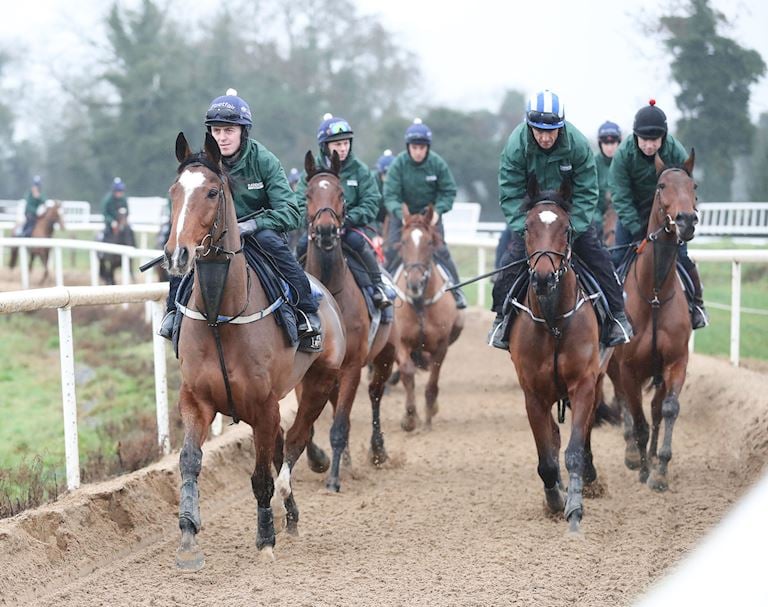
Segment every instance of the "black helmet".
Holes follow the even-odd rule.
[[[666,135],[668,128],[665,114],[660,108],[656,107],[656,101],[651,99],[648,106],[642,108],[636,113],[634,121],[633,130],[634,134],[645,139],[656,139]]]

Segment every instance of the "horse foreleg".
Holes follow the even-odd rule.
[[[662,407],[662,402],[667,391],[663,381],[662,384],[655,387],[651,403],[651,418],[650,437],[648,451],[649,466],[652,468],[655,466],[657,457],[659,429],[662,417],[661,411]]]
[[[562,513],[565,504],[560,479],[559,460],[559,431],[556,437],[553,433],[554,420],[550,411],[551,405],[543,401],[531,392],[525,391],[525,398],[526,409],[529,423],[533,433],[538,455],[538,473],[544,484],[545,500],[545,507],[552,513]]]
[[[201,527],[198,481],[202,463],[202,451],[201,446],[205,439],[214,414],[211,408],[199,406],[183,387],[180,396],[179,407],[184,427],[184,440],[180,455],[181,484],[179,506],[179,525],[181,532],[181,540],[176,555],[176,564],[178,568],[188,570],[200,570],[205,564],[204,554],[197,544],[196,536]]]
[[[270,468],[273,459],[277,436],[280,431],[279,422],[279,404],[276,398],[272,397],[264,402],[258,417],[258,422],[253,427],[253,438],[256,455],[255,468],[251,478],[252,489],[257,502],[257,526],[256,547],[268,558],[273,558],[273,548],[275,544],[275,531],[271,501],[274,491],[274,483]]]
[[[661,416],[664,421],[664,434],[662,446],[658,455],[658,462],[648,479],[648,486],[657,491],[665,491],[668,487],[667,473],[668,465],[672,458],[672,435],[674,426],[680,410],[679,395],[684,384],[687,364],[687,355],[683,359],[670,367],[665,375],[665,383],[670,387],[661,405]]]
[[[347,366],[345,360],[345,367],[342,371],[339,383],[338,401],[335,409],[333,422],[330,432],[330,441],[332,449],[331,469],[325,486],[329,491],[338,492],[340,488],[340,466],[341,458],[348,445],[348,441],[351,409],[360,379],[362,370],[360,365],[352,363]]]
[[[381,399],[384,393],[389,376],[392,372],[395,356],[395,346],[388,343],[377,356],[372,365],[372,375],[368,388],[368,392],[372,410],[372,426],[371,445],[369,456],[371,463],[377,466],[382,465],[388,458],[384,445],[383,434],[381,430],[380,411]]]
[[[409,432],[413,431],[417,425],[418,419],[415,402],[415,374],[416,368],[410,356],[410,352],[406,351],[407,356],[400,359],[398,364],[399,368],[401,382],[405,391],[405,413],[401,421],[401,426],[404,431]]]
[[[437,403],[437,399],[439,391],[439,378],[441,367],[447,352],[447,343],[434,353],[431,359],[429,377],[425,389],[426,411],[426,417],[425,422],[427,429],[431,429],[431,420],[438,412],[439,408]]]
[[[649,427],[643,411],[642,402],[642,380],[623,366],[621,376],[621,386],[626,399],[626,405],[630,413],[632,422],[634,446],[639,456],[638,470],[640,482],[646,483],[649,473],[647,454],[647,447],[649,436]],[[632,454],[628,446],[625,456],[625,462],[630,469],[632,469],[628,462]]]
[[[572,421],[571,436],[565,452],[565,464],[569,474],[569,482],[564,514],[571,532],[578,532],[583,513],[583,493],[584,475],[589,431],[594,415],[596,377],[587,375],[581,379],[573,391],[569,391],[571,403]]]

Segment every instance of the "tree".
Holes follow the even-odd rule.
[[[750,151],[752,129],[748,109],[751,85],[764,75],[766,68],[764,61],[756,51],[743,48],[736,42],[718,34],[718,26],[728,24],[724,15],[710,7],[709,0],[690,0],[686,16],[661,16],[659,27],[666,37],[663,41],[672,54],[671,72],[681,89],[675,101],[683,116],[678,125],[677,134],[684,145],[697,148],[697,163],[702,173],[699,192],[704,200],[729,200],[734,173],[734,158]]]
[[[759,117],[754,140],[753,152],[751,157],[750,168],[750,177],[748,188],[750,199],[754,201],[768,201],[768,113],[762,113]]]

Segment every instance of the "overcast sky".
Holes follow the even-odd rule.
[[[662,0],[595,0],[584,2],[553,0],[541,3],[501,2],[497,0],[473,0],[460,8],[448,8],[445,2],[402,0],[355,0],[361,14],[377,15],[399,42],[418,56],[423,77],[423,97],[425,105],[443,104],[466,110],[485,108],[496,111],[506,89],[513,88],[528,93],[547,87],[559,93],[565,105],[567,118],[591,137],[603,121],[611,118],[628,131],[635,111],[653,96],[673,123],[680,116],[673,101],[676,90],[670,78],[668,63],[658,40],[644,37],[641,21],[650,22],[672,5]],[[37,0],[18,4],[0,20],[0,33],[3,43],[19,50],[25,58],[25,71],[36,79],[35,90],[42,90],[52,68],[68,72],[90,58],[91,48],[81,42],[84,37],[97,38],[109,3],[98,0]],[[739,41],[744,46],[758,51],[768,63],[768,2],[764,0],[712,0],[712,5],[728,17],[733,27],[720,32]],[[186,19],[197,19],[196,12],[211,14],[221,6],[220,0],[172,1],[171,5]],[[753,118],[768,110],[768,78],[764,77],[752,90],[751,114]],[[139,0],[124,0],[123,6],[137,7]]]

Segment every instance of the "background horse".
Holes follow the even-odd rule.
[[[675,268],[679,247],[693,238],[697,221],[695,206],[695,183],[692,177],[695,155],[693,150],[683,166],[666,168],[658,155],[654,158],[658,179],[648,225],[648,235],[637,248],[637,256],[629,268],[624,284],[627,311],[636,333],[630,343],[618,347],[614,353],[619,377],[612,377],[618,400],[628,408],[631,418],[625,416],[625,437],[627,441],[625,462],[630,469],[639,469],[639,479],[658,491],[668,489],[667,468],[672,456],[671,444],[673,427],[679,412],[679,396],[685,381],[688,358],[688,344],[692,330],[686,297]],[[649,430],[642,406],[642,388],[650,378],[655,391],[651,402],[652,428],[650,446],[647,450]],[[662,449],[657,453],[659,428],[662,418],[666,421]]]
[[[509,349],[525,399],[527,414],[538,452],[538,472],[544,484],[546,505],[552,513],[564,512],[571,531],[578,531],[583,512],[582,485],[596,480],[596,471],[593,465],[590,440],[596,399],[596,387],[600,373],[599,344],[599,327],[595,312],[585,299],[571,265],[570,182],[565,179],[558,192],[540,191],[534,175],[528,182],[525,206],[525,242],[530,283],[527,292],[527,306],[519,312],[510,332]],[[567,499],[563,501],[559,463],[560,431],[550,411],[555,400],[558,404],[560,422],[564,420],[565,401],[570,401],[572,419],[570,440],[565,452],[565,461],[569,476]]]
[[[219,147],[211,135],[206,133],[204,151],[193,155],[182,132],[175,141],[180,174],[170,189],[172,205],[172,229],[164,252],[169,273],[181,277],[195,270],[192,294],[182,317],[178,348],[181,377],[179,408],[184,427],[184,440],[180,455],[181,485],[179,524],[182,534],[176,560],[179,568],[194,570],[203,566],[204,558],[195,538],[201,527],[198,482],[202,459],[201,447],[216,412],[243,420],[252,427],[256,460],[251,482],[258,506],[256,547],[270,557],[276,538],[270,502],[274,491],[271,463],[281,470],[282,484],[290,495],[289,475],[285,475],[280,430],[279,401],[312,369],[317,383],[304,390],[304,399],[328,398],[319,390],[333,386],[344,354],[344,338],[338,308],[326,291],[320,305],[324,344],[323,353],[305,353],[292,346],[270,314],[283,298],[270,303],[258,278],[244,258],[229,181],[223,169]],[[292,497],[284,503],[295,521],[298,515]],[[287,443],[285,449],[301,452],[298,446]]]
[[[418,420],[415,402],[415,377],[416,367],[429,371],[429,378],[425,390],[426,406],[425,421],[427,429],[431,427],[431,420],[438,411],[437,403],[439,374],[449,346],[457,340],[464,326],[464,314],[456,306],[455,297],[446,292],[450,279],[435,262],[434,253],[442,243],[440,233],[432,224],[434,209],[430,205],[424,214],[417,213],[411,214],[406,205],[402,205],[403,225],[398,250],[403,264],[396,281],[402,305],[397,306],[395,313],[400,333],[397,354],[399,374],[406,392],[406,410],[400,426],[409,433],[415,428]]]
[[[61,229],[65,229],[61,201],[57,200],[47,200],[43,208],[45,208],[38,217],[30,237],[35,238],[51,238],[57,223]],[[29,259],[29,270],[31,271],[34,259],[38,256],[43,266],[44,273],[39,284],[42,285],[47,281],[49,275],[48,260],[50,249],[45,247],[33,247],[28,249]],[[18,249],[14,247],[11,251],[9,267],[13,269],[17,263]]]
[[[380,424],[380,402],[394,362],[397,333],[396,324],[379,324],[374,336],[370,336],[371,321],[363,294],[347,265],[341,239],[345,213],[344,193],[339,180],[340,162],[335,151],[332,157],[332,167],[327,171],[316,166],[311,152],[306,152],[305,169],[307,177],[306,210],[308,221],[308,247],[305,264],[308,273],[318,278],[332,293],[342,312],[346,338],[346,350],[337,388],[330,397],[334,408],[334,416],[330,434],[330,441],[333,452],[327,486],[329,490],[340,491],[339,471],[340,459],[348,444],[351,410],[361,377],[362,369],[370,363],[372,368],[368,389],[372,410],[371,462],[378,465],[387,460]],[[323,452],[313,444],[307,453],[315,470],[323,470]],[[317,403],[319,413],[325,403]],[[302,385],[302,391],[308,385],[306,380]]]
[[[121,207],[118,211],[118,218],[115,226],[105,233],[103,239],[104,243],[118,244],[135,247],[135,240],[133,232],[128,222],[128,210]],[[101,279],[105,284],[112,285],[116,284],[114,276],[115,270],[122,267],[122,255],[106,253],[101,253],[99,256],[99,274]],[[129,268],[131,268],[131,263],[129,260]],[[128,270],[132,273],[132,268]]]

